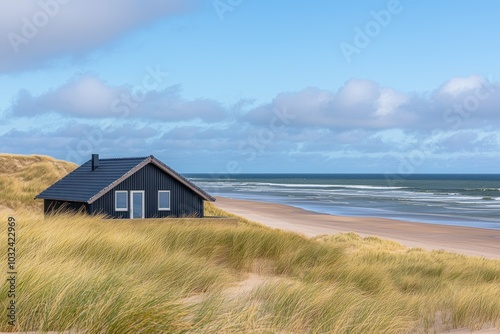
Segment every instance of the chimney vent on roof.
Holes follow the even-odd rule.
[[[92,154],[92,171],[94,171],[98,169],[99,165],[99,154]]]

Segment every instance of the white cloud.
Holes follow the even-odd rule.
[[[429,97],[410,94],[401,93],[391,88],[381,87],[377,83],[366,80],[350,80],[336,92],[311,88],[296,92],[278,94],[274,100],[269,103],[249,111],[241,119],[252,124],[266,125],[276,111],[285,111],[293,117],[293,126],[300,127],[311,127],[331,129],[391,129],[396,128],[414,131],[429,130],[440,128],[456,130],[460,128],[478,128],[486,126],[496,126],[500,113],[500,83],[488,83],[484,78],[473,76],[468,79],[456,78],[450,80]]]
[[[468,77],[456,77],[451,79],[442,86],[439,90],[440,94],[447,94],[455,97],[465,92],[473,91],[477,89],[486,84],[486,81],[481,76],[477,75],[472,75]]]
[[[208,122],[222,121],[226,115],[226,111],[217,101],[206,99],[185,100],[180,95],[180,86],[174,86],[159,90],[146,91],[144,87],[110,86],[94,75],[90,74],[85,74],[56,89],[35,97],[26,91],[20,91],[11,109],[11,113],[16,116],[32,116],[50,113],[56,113],[67,117],[90,118],[100,118],[158,120],[169,122],[198,119]]]
[[[322,90],[315,88],[308,88],[298,92],[279,94],[271,103],[252,110],[241,118],[244,120],[256,124],[266,124],[276,110],[284,110],[294,118],[293,122],[294,126],[309,126],[334,129],[359,128],[370,129],[378,129],[411,126],[419,117],[417,113],[408,108],[403,109],[399,108],[408,101],[411,97],[380,86],[374,82],[366,80],[350,80],[337,92]]]
[[[186,10],[200,0],[108,0],[104,1],[96,0],[24,0],[3,2],[0,16],[0,72],[11,72],[39,67],[54,59],[67,56],[80,56],[96,49],[135,28]]]
[[[75,116],[92,117],[97,117],[107,113],[112,103],[119,95],[120,89],[108,87],[100,80],[94,76],[85,75],[78,80],[67,84],[55,92],[51,92],[41,97],[39,101],[41,107],[40,110],[44,107],[51,110],[62,113],[70,113]]]
[[[381,89],[377,105],[377,109],[375,113],[378,116],[382,117],[387,116],[397,111],[399,107],[409,100],[407,96],[398,93],[391,89]]]
[[[364,104],[370,104],[376,99],[379,94],[379,88],[377,84],[371,81],[367,80],[360,80],[354,79],[348,81],[339,91],[336,97],[337,100],[340,105],[348,107],[351,106],[358,106]]]

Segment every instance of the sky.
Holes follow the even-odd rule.
[[[419,173],[500,173],[500,46],[498,42],[500,2],[494,0],[472,1],[388,0],[354,1],[342,0],[284,1],[212,0],[26,0],[3,2],[0,14],[0,153],[48,155],[80,164],[90,159],[91,153],[99,153],[101,158],[154,156],[182,173],[221,173],[227,175],[242,173],[383,173],[396,177]]]

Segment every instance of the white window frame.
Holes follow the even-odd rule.
[[[159,190],[158,193],[158,210],[161,211],[170,211],[171,209],[171,191],[169,190]],[[160,198],[160,194],[163,193],[168,193],[169,195],[169,199],[168,208],[166,207],[161,207]]]
[[[115,211],[120,212],[124,212],[128,211],[129,207],[128,191],[124,190],[126,191],[115,191]],[[126,207],[124,208],[119,208],[117,207],[118,201],[118,193],[125,193],[126,205]]]

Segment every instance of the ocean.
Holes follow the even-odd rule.
[[[392,176],[381,174],[241,174],[229,175],[189,174],[188,178],[207,192],[215,196],[262,201],[284,204],[312,211],[329,214],[351,216],[367,216],[391,218],[417,222],[464,226],[492,229],[500,229],[500,174],[462,174],[423,174]]]

